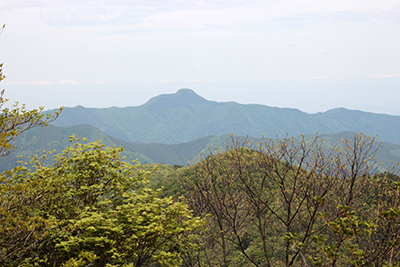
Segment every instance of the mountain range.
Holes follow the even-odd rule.
[[[19,136],[16,141],[17,149],[10,155],[0,160],[0,171],[13,168],[17,163],[16,155],[21,155],[26,159],[35,154],[40,154],[43,149],[47,151],[55,149],[60,153],[66,146],[70,146],[69,138],[73,133],[78,138],[86,137],[91,141],[101,139],[104,144],[111,146],[121,146],[125,148],[123,154],[128,162],[137,159],[142,163],[159,163],[177,165],[186,165],[194,161],[201,152],[211,147],[224,149],[231,139],[230,134],[244,138],[248,136],[256,142],[260,142],[262,136],[271,137],[299,136],[300,134],[311,135],[319,131],[319,136],[334,145],[340,144],[340,138],[350,139],[356,131],[378,135],[378,140],[384,141],[378,155],[387,166],[392,159],[396,162],[400,162],[400,141],[398,135],[400,128],[400,117],[338,108],[323,113],[309,114],[294,109],[270,107],[261,105],[245,105],[232,102],[223,103],[206,100],[189,89],[182,89],[174,94],[160,95],[151,99],[143,105],[136,107],[116,108],[87,108],[80,106],[72,108],[65,108],[58,119],[49,126],[30,129]]]
[[[400,145],[400,116],[395,116],[338,108],[321,113],[309,114],[296,109],[271,107],[263,105],[251,104],[241,104],[234,102],[221,102],[209,101],[198,95],[191,89],[182,89],[173,94],[166,94],[157,96],[140,106],[133,107],[87,108],[80,106],[65,109],[53,125],[64,127],[83,124],[89,124],[109,135],[128,142],[134,142],[175,144],[187,142],[212,135],[216,136],[226,134],[233,134],[239,136],[250,136],[258,138],[262,136],[271,137],[282,137],[286,135],[295,136],[302,134],[313,134],[317,132],[321,134],[333,134],[346,131],[370,133],[377,136],[380,140]]]
[[[81,125],[65,127],[50,125],[46,127],[37,127],[25,132],[18,137],[15,144],[18,148],[8,156],[0,159],[0,171],[10,169],[18,164],[18,160],[17,155],[22,156],[26,162],[30,156],[36,155],[43,155],[43,150],[48,151],[56,150],[59,154],[65,147],[73,145],[69,141],[69,137],[73,135],[77,138],[86,138],[90,141],[95,141],[100,139],[103,144],[110,146],[125,147],[122,156],[126,157],[126,161],[131,162],[137,159],[143,164],[159,163],[184,166],[200,159],[203,152],[207,154],[208,149],[224,151],[227,147],[229,148],[233,137],[227,134],[218,136],[208,136],[184,143],[176,144],[148,143],[135,143],[129,142],[107,135],[91,125],[83,124]],[[390,165],[392,159],[396,162],[400,162],[400,145],[383,142],[377,154],[379,158],[386,166]],[[330,135],[322,134],[319,138],[324,139],[324,143],[329,146],[336,146],[341,144],[341,138],[349,139],[353,138],[354,133],[350,132],[342,132]],[[261,138],[239,137],[243,141],[245,139],[255,143],[263,142]],[[309,135],[305,138],[310,139],[313,137]],[[375,148],[379,145],[378,141]]]

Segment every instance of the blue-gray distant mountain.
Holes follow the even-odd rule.
[[[181,89],[177,93],[156,96],[143,105],[135,107],[87,108],[80,106],[64,109],[60,116],[53,124],[60,126],[69,126],[83,124],[89,124],[94,126],[109,135],[130,142],[135,142],[176,144],[190,141],[211,135],[234,134],[240,136],[247,136],[258,137],[265,136],[270,137],[290,135],[294,136],[302,134],[312,134],[318,131],[321,134],[332,134],[345,131],[370,133],[377,136],[381,140],[400,145],[400,116],[394,116],[337,108],[323,113],[309,114],[296,109],[271,107],[263,105],[249,104],[240,104],[233,102],[219,102],[209,101],[198,95],[190,89]]]

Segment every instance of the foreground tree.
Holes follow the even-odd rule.
[[[0,157],[6,156],[10,154],[15,148],[14,143],[16,137],[25,131],[31,128],[39,126],[47,126],[51,122],[55,120],[59,115],[63,108],[61,108],[53,114],[43,114],[44,107],[39,107],[38,109],[26,110],[25,105],[19,107],[17,101],[11,108],[3,107],[9,100],[4,97],[4,89],[0,93]],[[1,68],[2,64],[0,64],[0,75],[1,73]]]
[[[200,228],[202,221],[197,218],[192,218],[191,213],[182,202],[175,202],[170,198],[158,198],[159,192],[144,188],[148,173],[135,170],[135,166],[123,162],[119,154],[123,149],[107,148],[97,142],[86,144],[76,143],[54,157],[54,163],[51,167],[44,164],[47,155],[32,158],[31,163],[33,171],[27,168],[28,163],[20,161],[21,165],[0,175],[0,266],[148,266],[155,263],[167,266],[179,265],[181,254],[191,247],[190,233]],[[14,141],[17,136],[33,127],[46,125],[57,118],[62,108],[53,115],[41,113],[44,108],[26,110],[23,104],[20,108],[16,102],[11,108],[6,107],[7,100],[4,96],[4,89],[0,94],[0,157],[8,155],[15,148]],[[5,78],[0,63],[0,82]]]
[[[375,153],[379,147],[371,137],[359,134],[352,140],[343,140],[341,147],[330,148],[316,137],[308,142],[304,137],[297,142],[292,137],[281,140],[266,140],[258,146],[234,139],[229,150],[223,153],[212,153],[193,166],[194,178],[186,183],[188,203],[198,217],[209,214],[207,231],[199,244],[203,248],[187,256],[186,264],[192,266],[359,266],[393,266],[399,262],[400,231],[399,184],[393,180],[393,174],[386,173],[375,175],[379,166],[374,159]]]
[[[158,198],[158,192],[145,188],[148,172],[136,171],[137,166],[123,162],[120,156],[121,148],[106,148],[98,142],[84,144],[76,143],[54,157],[55,161],[52,166],[45,166],[42,162],[47,156],[31,160],[34,170],[30,171],[25,166],[18,166],[14,170],[6,172],[1,176],[0,189],[1,212],[0,221],[0,261],[2,266],[32,266],[36,264],[43,266],[148,266],[155,262],[162,265],[174,266],[180,263],[181,254],[192,246],[190,235],[193,231],[198,230],[202,223],[198,218],[193,218],[186,205],[181,202],[175,202],[168,198]]]

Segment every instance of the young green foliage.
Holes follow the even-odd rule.
[[[53,165],[45,167],[42,161],[44,157],[31,159],[34,170],[28,170],[22,166],[17,167],[12,171],[6,172],[1,176],[0,192],[1,210],[4,215],[0,219],[1,225],[13,225],[0,228],[0,263],[5,266],[32,266],[36,264],[43,266],[127,266],[147,266],[153,262],[166,266],[174,266],[180,263],[181,254],[192,246],[190,234],[201,227],[203,221],[193,217],[184,202],[159,197],[159,192],[145,188],[148,172],[137,170],[139,164],[132,165],[124,162],[120,155],[122,148],[106,147],[98,142],[88,143],[76,143],[55,156]],[[72,138],[71,141],[80,141]]]

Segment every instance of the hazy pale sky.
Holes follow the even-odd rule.
[[[207,99],[217,101],[235,101],[241,103],[254,103],[272,106],[298,108],[303,111],[313,113],[337,107],[400,115],[400,0],[264,0],[202,0],[132,0],[93,1],[55,0],[0,0],[0,23],[7,24],[0,38],[0,62],[4,62],[3,70],[7,78],[0,85],[6,89],[6,98],[26,104],[30,108],[41,106],[48,108],[82,105],[88,107],[133,106],[141,105],[155,95],[175,92],[181,88],[190,88]]]

